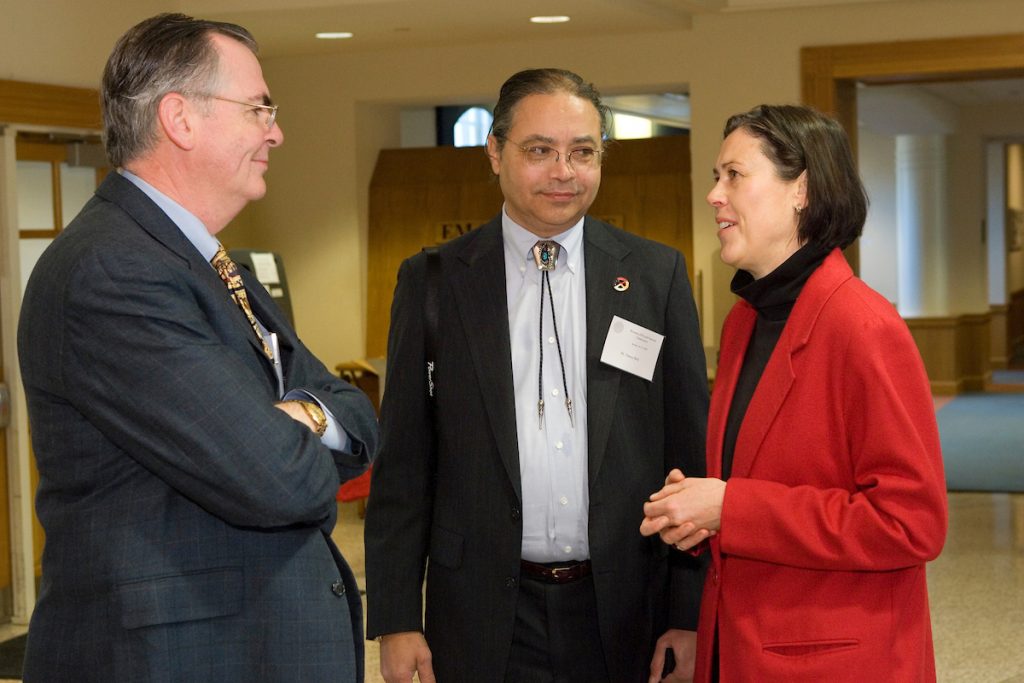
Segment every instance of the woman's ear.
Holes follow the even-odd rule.
[[[794,200],[794,208],[797,213],[800,213],[807,205],[807,171],[803,170],[796,180],[796,184]]]

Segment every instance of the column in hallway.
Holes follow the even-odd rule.
[[[896,139],[896,169],[898,229],[898,303],[900,314],[906,317],[948,316],[949,307],[947,275],[950,271],[948,248],[949,240],[949,219],[946,135],[898,135]]]

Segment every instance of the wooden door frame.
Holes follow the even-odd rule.
[[[907,83],[948,82],[987,79],[1024,77],[1024,34],[999,35],[810,47],[801,48],[801,90],[803,102],[836,117],[846,130],[856,151],[857,131],[856,87],[860,83],[875,85]],[[856,241],[845,253],[856,271],[860,265]]]
[[[850,134],[856,134],[856,83],[877,84],[914,83],[1024,77],[1024,34],[1001,35],[808,47],[801,48],[801,90],[803,102],[838,118]]]
[[[803,47],[800,52],[801,74],[801,95],[803,103],[836,117],[846,130],[855,153],[857,148],[857,122],[856,89],[858,83],[875,85],[884,84],[940,82],[1024,77],[1024,33],[990,36],[973,36],[893,42],[885,42]],[[859,254],[856,242],[845,251],[856,273],[859,269]]]

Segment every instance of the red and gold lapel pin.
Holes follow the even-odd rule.
[[[615,291],[622,292],[626,291],[630,285],[629,281],[626,277],[619,276],[614,280],[613,288]]]

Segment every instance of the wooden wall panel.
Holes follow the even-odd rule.
[[[1008,368],[1010,357],[1009,337],[1007,328],[1009,305],[991,305],[990,310],[991,321],[990,330],[990,364],[992,370],[1004,369]]]
[[[366,352],[369,358],[385,356],[391,303],[399,267],[404,259],[418,252],[425,246],[439,244],[489,220],[501,209],[502,195],[482,148],[439,147],[435,148],[381,150],[371,183],[369,203],[367,335]]]
[[[955,318],[937,317],[933,318],[911,318],[905,319],[921,354],[933,393],[944,395],[956,394],[959,390],[957,371],[957,349],[956,345],[957,323]]]
[[[673,246],[683,253],[690,268],[693,263],[691,168],[688,134],[676,136],[614,142],[603,167],[601,189],[590,213],[633,233]]]
[[[0,80],[0,121],[46,126],[97,129],[102,128],[98,90],[67,87],[7,80]]]
[[[907,323],[920,351],[934,394],[956,394],[969,391],[983,391],[991,380],[991,366],[989,358],[991,318],[989,313],[942,317],[906,318]]]
[[[990,357],[990,335],[991,317],[989,313],[967,314],[959,316],[957,320],[957,351],[958,379],[960,391],[983,391],[990,382],[992,377]]]
[[[503,202],[500,188],[482,148],[436,148],[381,150],[371,183],[369,204],[367,333],[366,348],[367,358],[385,356],[391,303],[400,263],[423,247],[444,242],[493,218],[499,211]],[[677,247],[686,257],[689,266],[693,263],[689,135],[615,142],[603,163],[601,188],[589,214],[635,233]]]
[[[1024,346],[1024,290],[1020,290],[1010,293],[1010,301],[1008,306],[1007,323],[1007,332],[1010,345],[1010,350],[1011,354],[1019,347]]]

